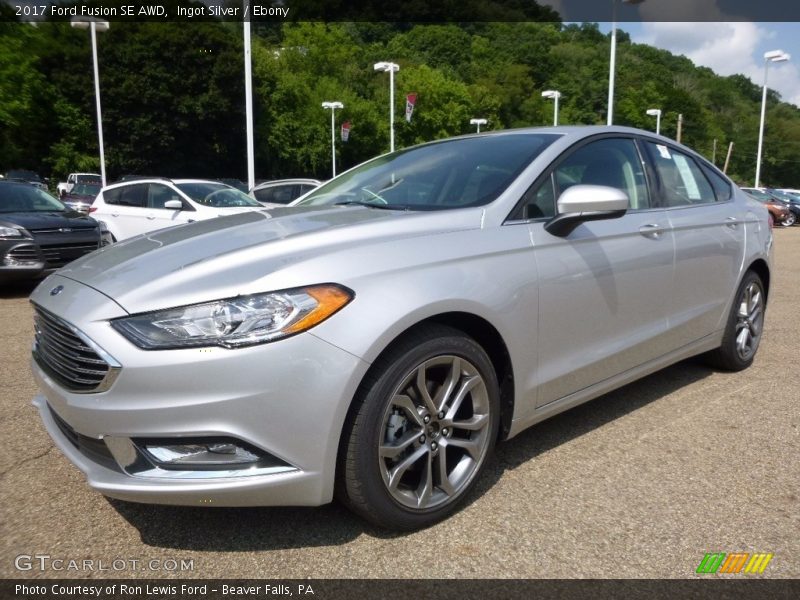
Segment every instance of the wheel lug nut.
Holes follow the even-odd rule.
[[[426,415],[423,420],[424,420],[425,423],[429,423],[431,419],[432,418],[428,415]]]
[[[440,411],[442,412],[439,412],[438,417],[439,419],[443,419],[445,416],[445,415],[444,411]]]
[[[426,439],[426,437],[425,435],[421,435],[419,439],[420,444],[425,443]]]
[[[431,444],[431,448],[434,450],[436,450],[438,446],[439,445],[435,442],[432,442]]]
[[[441,433],[444,435],[448,435],[448,431],[449,432],[448,428],[443,428]]]

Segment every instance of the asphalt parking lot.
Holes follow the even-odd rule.
[[[762,577],[800,578],[800,260],[800,227],[776,230],[775,262],[764,337],[754,367],[739,374],[716,372],[695,361],[683,362],[541,424],[500,446],[467,507],[448,520],[422,532],[398,536],[377,530],[335,504],[315,509],[212,509],[147,506],[106,499],[86,487],[83,476],[51,444],[30,402],[36,391],[28,366],[33,314],[27,301],[32,285],[0,290],[0,333],[2,337],[0,419],[0,577],[172,577],[171,561],[192,560],[192,569],[178,574],[183,577],[214,578],[450,578],[567,578],[580,577],[691,578],[706,552],[767,552],[775,554]],[[22,554],[109,564],[118,559],[138,561],[136,569],[97,571],[17,570],[14,558]],[[155,570],[141,571],[153,560]]]

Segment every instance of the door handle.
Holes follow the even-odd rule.
[[[113,217],[117,217],[120,215],[117,213],[111,213],[111,216]]]
[[[648,237],[654,239],[658,239],[665,229],[659,224],[652,223],[640,226],[639,231],[643,236]]]
[[[149,220],[153,220],[155,219],[155,215],[148,215],[145,217]]]
[[[725,225],[730,228],[736,228],[739,223],[738,219],[736,217],[730,216],[731,217],[727,217]]]

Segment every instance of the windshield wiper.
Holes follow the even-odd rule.
[[[354,200],[349,200],[345,201],[337,202],[333,205],[342,206],[355,205],[379,209],[386,210],[399,210],[408,211],[409,207],[405,205],[396,205],[381,203],[374,203],[366,201]]]

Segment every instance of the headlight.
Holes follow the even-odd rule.
[[[23,231],[18,228],[2,226],[0,226],[0,238],[21,238],[26,237],[23,233]]]
[[[233,348],[269,342],[305,331],[328,318],[352,300],[353,292],[331,283],[277,292],[245,296],[130,316],[110,321],[112,326],[134,344],[144,349],[170,349],[214,345]]]

